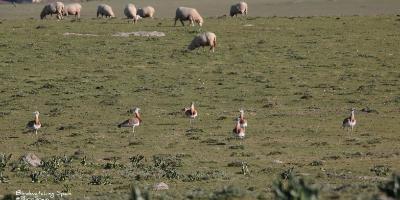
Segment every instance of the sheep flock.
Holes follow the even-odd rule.
[[[75,16],[75,19],[79,19],[81,14],[82,5],[78,3],[73,3],[65,5],[61,2],[53,2],[44,6],[40,14],[40,19],[45,19],[46,16],[55,14],[58,20],[62,20],[63,16],[67,16],[71,15]],[[179,19],[183,27],[185,26],[184,21],[189,21],[189,25],[194,26],[197,24],[201,27],[203,25],[204,21],[203,17],[200,14],[195,8],[183,7],[178,7],[176,10],[174,27]],[[146,18],[154,18],[155,8],[151,6],[147,6],[142,8],[137,8],[134,4],[130,3],[126,5],[123,11],[124,14],[127,19],[132,19],[132,23],[137,23],[139,19]],[[215,33],[211,32],[204,32],[195,36],[191,43],[188,45],[187,50],[193,50],[200,47],[210,46],[210,51],[214,52],[216,45],[216,37]],[[114,18],[116,17],[111,6],[106,4],[101,4],[97,6],[97,12],[96,14],[97,18]],[[230,17],[237,16],[238,14],[247,15],[248,13],[248,4],[242,1],[238,3],[230,6]]]

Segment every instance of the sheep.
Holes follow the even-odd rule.
[[[61,2],[54,2],[49,4],[48,4],[44,6],[41,12],[40,17],[42,19],[43,19],[48,15],[56,14],[57,15],[57,19],[63,19],[64,8],[64,4]]]
[[[65,6],[65,10],[64,15],[66,16],[71,15],[75,15],[76,20],[77,19],[80,18],[80,14],[82,7],[79,3],[71,3],[73,4],[69,4]]]
[[[184,7],[178,7],[176,11],[175,22],[175,26],[178,19],[180,20],[183,26],[184,26],[183,20],[189,20],[191,26],[194,26],[194,22],[195,22],[200,26],[202,26],[203,22],[203,19],[196,9],[192,8]]]
[[[237,14],[242,14],[247,15],[248,10],[248,6],[246,2],[240,1],[242,2],[240,2],[236,4],[231,6],[230,12],[230,16],[233,17],[233,16],[237,16]]]
[[[210,51],[211,49],[213,53],[217,44],[216,41],[216,36],[214,33],[210,32],[204,32],[206,33],[202,33],[194,37],[194,38],[188,47],[188,50],[193,50],[197,48],[206,46],[210,46]]]
[[[108,17],[113,18],[115,17],[114,13],[111,6],[110,6],[106,4],[100,4],[99,6],[98,4],[97,12],[97,16],[98,18],[100,14],[102,16],[100,17],[106,16],[106,18]]]
[[[124,12],[125,16],[129,19],[133,19],[133,21],[134,25],[137,21],[137,20],[141,18],[140,16],[136,14],[137,12],[137,10],[134,4],[129,4],[125,7]]]
[[[143,18],[147,18],[148,17],[152,18],[154,17],[155,9],[151,6],[145,6],[147,7],[139,8],[137,11],[137,15],[138,15]]]

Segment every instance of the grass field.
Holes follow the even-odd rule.
[[[400,98],[400,36],[400,18],[394,15],[383,16],[309,17],[296,18],[278,17],[206,18],[204,27],[173,27],[171,19],[146,19],[135,25],[129,24],[123,19],[102,20],[85,18],[77,22],[67,19],[62,21],[21,18],[0,20],[0,153],[12,154],[11,161],[4,167],[3,176],[7,177],[8,183],[0,183],[0,196],[18,191],[69,191],[72,195],[67,199],[127,199],[132,185],[150,188],[161,180],[171,187],[166,191],[149,191],[152,197],[161,199],[206,198],[216,197],[225,186],[232,186],[227,193],[242,199],[272,199],[272,182],[278,180],[281,173],[293,167],[293,173],[302,177],[319,189],[321,199],[367,199],[378,192],[377,185],[400,168],[400,140],[399,136]],[[215,54],[201,49],[191,52],[183,52],[193,36],[202,31],[216,32],[218,45]],[[127,111],[134,106],[140,107],[144,121],[133,136],[130,129],[119,129],[116,125],[131,116]],[[246,130],[246,139],[242,141],[231,139],[231,133],[240,109],[244,107],[249,126]],[[47,162],[44,167],[32,168],[18,161],[26,152],[33,152]],[[114,37],[115,32],[160,31],[167,35],[159,38],[129,37]],[[43,126],[37,135],[26,133],[25,124],[34,118],[31,113],[39,109]],[[341,122],[356,107],[357,126],[352,135],[341,128]],[[194,101],[200,114],[192,127],[180,111]],[[98,36],[64,36],[65,32],[94,34]],[[250,175],[241,174],[241,162],[247,163]],[[39,178],[31,178],[33,174],[40,172]]]

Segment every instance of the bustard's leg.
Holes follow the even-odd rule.
[[[35,133],[37,136],[37,129],[35,129]]]

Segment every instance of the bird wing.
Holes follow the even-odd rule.
[[[134,120],[130,119],[127,119],[129,120],[126,120],[118,125],[118,127],[131,127],[133,125],[132,121]]]
[[[342,125],[348,124],[350,120],[350,118],[346,118],[343,120],[343,124]]]
[[[33,128],[35,123],[35,121],[33,120],[31,121],[29,121],[26,126],[26,128]]]
[[[190,116],[192,115],[192,113],[190,109],[186,108],[185,109],[185,115]]]

